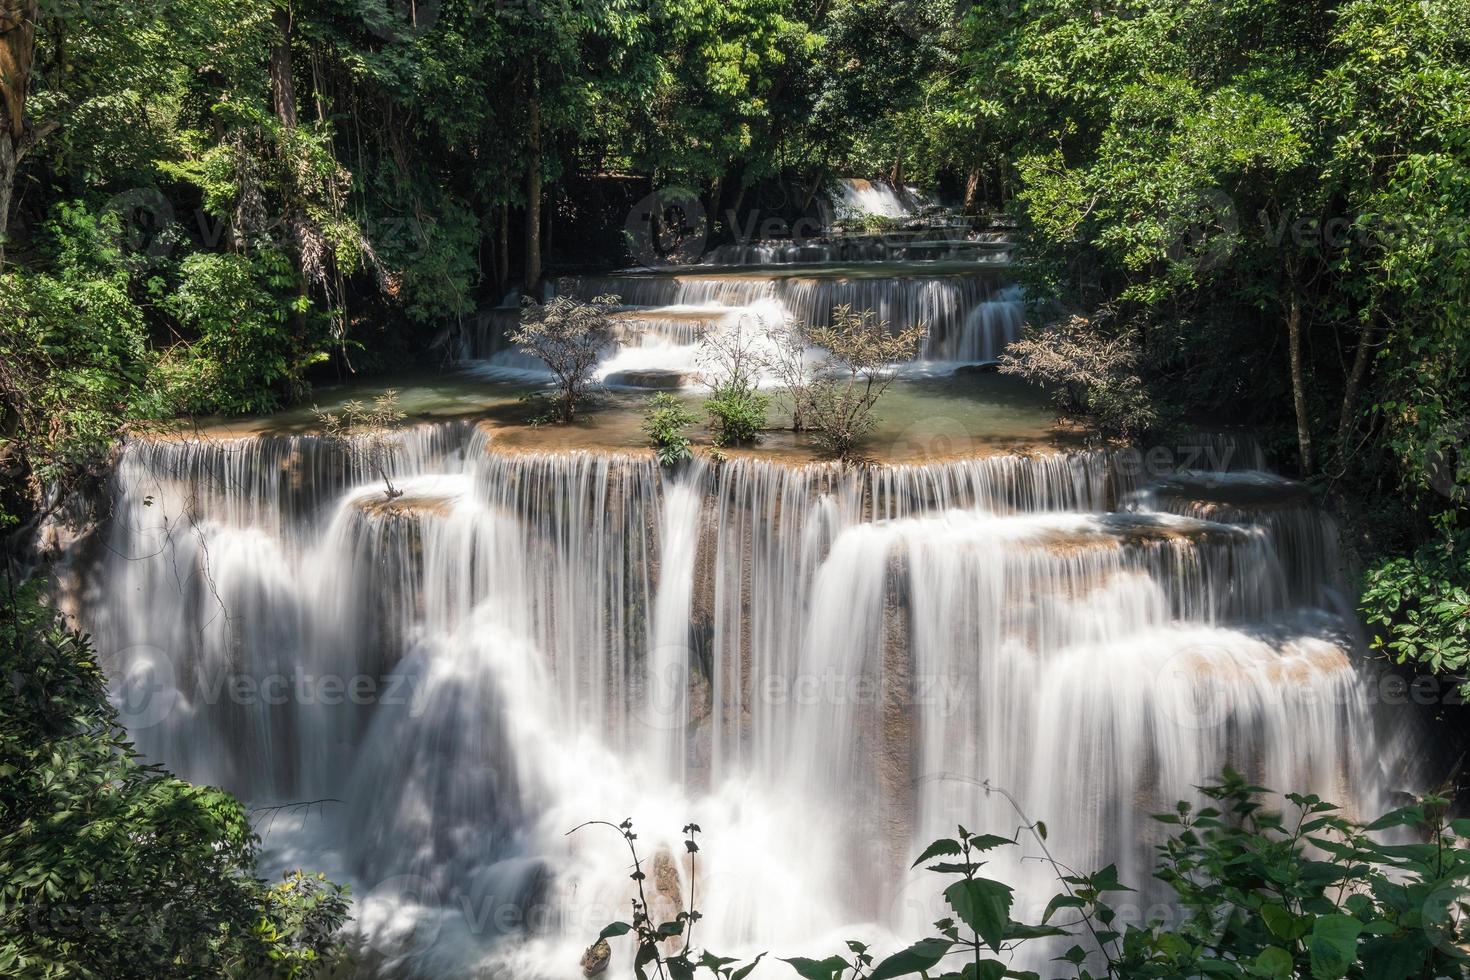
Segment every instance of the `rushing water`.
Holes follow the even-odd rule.
[[[915,852],[957,824],[1006,835],[1026,820],[1046,820],[1053,854],[1075,869],[1114,864],[1139,893],[1125,920],[1168,911],[1148,869],[1158,831],[1147,819],[1229,764],[1263,785],[1318,794],[1371,814],[1397,784],[1398,745],[1382,731],[1340,591],[1335,529],[1301,487],[1268,473],[1255,449],[1218,436],[1146,453],[1005,455],[896,466],[788,465],[748,458],[661,471],[648,455],[513,451],[486,426],[452,421],[405,430],[387,467],[402,496],[392,499],[356,456],[310,435],[131,442],[121,458],[104,546],[75,559],[75,603],[105,656],[125,722],[143,751],[190,779],[223,785],[262,809],[258,818],[272,866],[317,868],[354,884],[359,955],[378,975],[575,977],[582,950],[632,897],[623,842],[589,820],[636,821],[655,917],[671,918],[693,892],[703,913],[697,942],[723,954],[829,955],[852,937],[890,948],[946,912],[934,887],[906,870]],[[874,310],[897,327],[927,324],[926,362],[992,360],[1022,328],[1023,300],[979,236],[947,238],[921,228],[907,237],[736,245],[700,267],[565,280],[576,295],[617,294],[624,305],[598,377],[633,387],[695,371],[700,337],[750,320],[826,322],[839,304]],[[1018,887],[1018,918],[1035,920],[1056,887],[1031,840],[997,855],[989,871]],[[522,374],[538,366],[505,346],[514,311],[497,312],[466,338],[464,354]],[[704,829],[700,863],[691,871],[678,832],[691,819]],[[933,429],[962,448],[980,435],[949,430]],[[625,940],[615,943],[615,971],[628,969]]]
[[[1148,889],[1151,814],[1230,763],[1265,785],[1315,793],[1370,813],[1390,786],[1349,623],[1336,616],[1330,522],[1245,448],[1214,438],[1144,465],[1128,454],[1010,456],[888,468],[787,467],[743,459],[664,472],[643,456],[502,453],[484,429],[455,422],[407,431],[391,465],[398,500],[334,448],[307,436],[131,443],[120,465],[111,535],[80,585],[79,603],[115,678],[124,717],[143,751],[191,779],[222,784],[257,805],[330,800],[270,815],[266,844],[272,863],[322,868],[355,884],[359,931],[383,963],[435,975],[481,965],[489,976],[575,976],[581,950],[605,923],[627,912],[626,851],[606,827],[564,834],[585,820],[634,818],[665,915],[695,886],[703,911],[700,941],[721,952],[829,953],[849,936],[895,941],[943,913],[933,889],[904,870],[919,846],[958,823],[1008,835],[1022,819],[989,781],[1050,826],[1052,851],[1074,868],[1114,862],[1140,892],[1139,917],[1161,897]],[[1034,916],[1054,885],[1027,845],[993,864]],[[677,835],[688,819],[704,827],[705,846],[692,879]]]
[[[697,265],[562,278],[557,291],[582,299],[612,295],[620,305],[612,340],[597,370],[598,381],[628,387],[690,387],[700,382],[700,342],[706,335],[744,327],[754,335],[787,322],[827,326],[839,306],[872,313],[895,331],[923,325],[927,335],[916,359],[927,372],[933,364],[953,366],[994,360],[1021,331],[1026,307],[1020,289],[1005,279],[1010,245],[1004,232],[974,230],[969,221],[945,214],[910,188],[900,190],[867,181],[843,180],[832,188],[839,216],[870,215],[906,221],[886,234],[828,228],[818,238],[741,241],[712,248]],[[463,335],[459,353],[466,359],[486,362],[491,375],[533,377],[541,366],[506,340],[519,315],[515,308],[488,311]]]

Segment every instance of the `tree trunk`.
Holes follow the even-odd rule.
[[[965,214],[975,214],[979,207],[982,185],[982,170],[978,167],[971,169],[967,177],[963,208]]]
[[[297,118],[291,46],[292,23],[290,13],[283,9],[277,9],[272,17],[277,33],[270,57],[269,72],[272,94],[277,117],[288,130],[296,128]]]
[[[529,101],[528,156],[526,174],[525,270],[523,284],[527,296],[534,296],[542,278],[541,233],[541,202],[543,186],[542,167],[542,142],[539,94],[535,91],[533,82],[533,88]]]
[[[735,197],[727,213],[731,220],[731,225],[736,225],[740,220],[740,213],[747,190],[747,185],[743,173]]]
[[[1375,327],[1371,323],[1364,328],[1346,384],[1340,414],[1338,428],[1338,460],[1345,466],[1348,453],[1348,443],[1351,436],[1354,411],[1369,365],[1376,332]]]
[[[8,233],[10,208],[19,160],[16,153],[17,144],[8,131],[0,132],[0,272],[4,271]]]
[[[1300,297],[1296,288],[1294,275],[1288,307],[1287,326],[1289,340],[1290,364],[1297,432],[1302,474],[1307,477],[1313,473],[1313,456],[1312,439],[1308,415],[1303,366],[1302,336],[1303,316]]]
[[[0,97],[3,101],[3,115],[0,119],[0,272],[4,269],[11,203],[19,165],[30,148],[55,126],[50,124],[35,132],[28,132],[25,110],[35,51],[35,26],[38,15],[38,0],[0,0]]]
[[[508,203],[501,203],[500,208],[500,214],[496,261],[497,288],[503,292],[509,287],[510,277],[510,220]]]

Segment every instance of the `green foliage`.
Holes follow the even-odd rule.
[[[631,900],[631,921],[616,921],[605,926],[583,958],[584,973],[589,976],[601,973],[612,954],[606,940],[631,934],[635,944],[633,972],[641,980],[648,980],[650,975],[673,980],[692,980],[699,971],[707,971],[714,980],[746,980],[766,954],[760,954],[743,966],[732,958],[718,956],[707,950],[697,951],[693,948],[693,935],[702,915],[696,906],[692,888],[687,904],[671,920],[660,923],[653,920],[644,885],[646,876],[636,845],[637,836],[630,818],[616,825],[606,821],[592,821],[574,828],[569,834],[594,825],[614,829],[623,838],[632,859],[633,870],[629,876],[636,886],[637,896]],[[697,839],[701,827],[691,823],[682,828],[690,878],[695,881],[695,861],[700,849]],[[668,945],[680,941],[683,946],[676,952],[666,952]]]
[[[760,327],[743,318],[732,326],[712,329],[701,339],[699,360],[704,370],[704,380],[712,395],[706,404],[716,447],[754,443],[765,425],[770,398],[759,390],[761,372],[770,359],[759,349]]]
[[[16,517],[29,514],[42,500],[44,486],[57,486],[63,491],[98,471],[119,432],[130,419],[155,415],[160,407],[149,380],[153,359],[148,347],[145,312],[132,296],[133,273],[117,245],[119,227],[116,215],[94,215],[80,205],[61,204],[47,229],[57,260],[49,273],[0,273],[0,461],[7,475],[0,508]]]
[[[658,393],[651,398],[642,425],[643,430],[648,437],[660,464],[667,467],[674,466],[692,457],[691,443],[684,430],[697,421],[698,417],[675,396],[667,393]]]
[[[1391,811],[1368,825],[1356,823],[1316,796],[1287,795],[1292,811],[1284,815],[1267,809],[1268,791],[1227,770],[1219,783],[1199,788],[1209,804],[1199,809],[1186,802],[1155,818],[1173,831],[1160,848],[1156,876],[1172,888],[1179,919],[1135,925],[1120,922],[1110,896],[1133,890],[1119,881],[1115,866],[1084,876],[1051,862],[1063,890],[1050,901],[1039,926],[1012,920],[1013,894],[1007,885],[978,875],[983,853],[1016,843],[1012,839],[960,831],[956,837],[934,841],[915,861],[949,881],[942,893],[954,915],[935,922],[935,934],[875,964],[864,943],[848,941],[848,953],[823,960],[785,960],[805,980],[882,979],[916,976],[947,980],[1007,977],[1036,980],[1040,975],[1016,970],[1002,956],[1031,941],[1079,939],[1054,960],[1063,972],[1080,980],[1209,977],[1393,980],[1464,975],[1470,887],[1470,821],[1447,819],[1448,800],[1432,796]],[[1047,855],[1045,826],[1036,822],[1025,826]],[[1388,833],[1412,835],[1414,843],[1387,843]]]
[[[791,390],[792,399],[802,399],[801,418],[816,434],[820,444],[839,458],[847,458],[878,423],[875,407],[894,379],[893,364],[913,358],[921,346],[928,329],[920,323],[896,334],[871,311],[855,312],[845,305],[834,308],[829,326],[803,329],[808,343],[826,352],[811,381]]]
[[[1158,423],[1158,414],[1137,371],[1140,353],[1136,338],[1131,332],[1111,337],[1104,324],[1077,317],[1045,330],[1030,330],[1002,354],[1000,370],[1049,387],[1054,401],[1063,412],[1086,415],[1094,427],[1106,437],[1131,438],[1144,434]]]
[[[0,689],[0,768],[7,790],[0,798],[0,971],[7,975],[115,978],[194,977],[210,975],[309,976],[330,965],[338,949],[336,934],[348,915],[345,891],[321,878],[295,873],[271,888],[254,877],[259,841],[241,804],[221,790],[191,785],[138,758],[119,725],[88,638],[69,628],[40,602],[34,587],[18,591],[6,586],[0,632],[10,678]]]
[[[297,335],[291,313],[304,314],[308,311],[299,300],[286,300],[283,295],[293,282],[289,264],[281,254],[266,252],[253,259],[237,254],[195,253],[180,264],[180,281],[165,301],[166,308],[197,338],[191,345],[175,347],[161,367],[165,384],[176,394],[177,403],[184,412],[235,414],[267,412],[303,394],[302,373],[311,364],[325,359],[324,344]]]
[[[1463,533],[1423,545],[1411,555],[1384,560],[1368,570],[1359,606],[1366,622],[1377,630],[1373,643],[1375,649],[1384,650],[1399,663],[1420,664],[1437,674],[1458,678],[1462,695],[1470,696],[1470,680],[1465,679],[1470,667],[1470,534]]]
[[[741,386],[727,384],[715,388],[704,406],[710,417],[716,447],[755,443],[766,424],[770,398],[758,391]]]

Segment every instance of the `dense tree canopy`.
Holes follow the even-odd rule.
[[[1360,603],[1382,650],[1463,680],[1470,667],[1470,518],[1470,3],[1459,0],[369,0],[0,0],[0,534],[64,504],[66,489],[105,472],[108,453],[124,433],[175,416],[266,413],[307,398],[313,381],[441,356],[446,337],[476,310],[538,293],[549,275],[589,265],[624,265],[634,202],[670,188],[700,201],[718,237],[758,206],[798,215],[837,174],[921,184],[1015,226],[1035,332],[1009,360],[1055,382],[1064,405],[1104,417],[1100,430],[1133,437],[1170,422],[1243,422],[1337,507],[1368,567]],[[88,645],[28,593],[10,592],[0,622],[12,676],[40,680],[0,687],[0,766],[8,776],[0,813],[0,919],[18,939],[0,947],[0,968],[121,976],[115,933],[164,908],[168,923],[138,975],[310,971],[345,912],[336,888],[305,876],[269,888],[253,877],[258,843],[238,802],[140,763],[117,725]],[[649,436],[676,461],[688,452],[687,417],[666,399]],[[90,890],[108,917],[79,938],[68,919]],[[841,393],[830,385],[793,402],[812,419]],[[730,431],[756,432],[765,402],[726,415]],[[82,828],[69,837],[38,832],[47,823]]]

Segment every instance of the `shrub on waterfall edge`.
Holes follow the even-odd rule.
[[[1172,888],[1178,913],[1173,922],[1122,923],[1108,896],[1130,891],[1112,865],[1091,875],[1076,874],[1051,858],[1045,825],[1024,815],[1016,838],[973,833],[960,826],[956,837],[934,841],[915,862],[947,880],[942,894],[953,914],[934,922],[935,934],[879,961],[862,941],[847,941],[847,951],[821,960],[797,957],[784,960],[803,980],[880,980],[916,976],[939,980],[1040,980],[1040,973],[1014,969],[1008,961],[1020,945],[1043,939],[1055,945],[1055,975],[1086,980],[1204,977],[1396,980],[1470,975],[1470,819],[1447,820],[1448,800],[1431,796],[1391,811],[1369,825],[1356,823],[1316,796],[1287,795],[1291,811],[1285,814],[1266,808],[1267,791],[1228,769],[1217,784],[1199,787],[1210,805],[1197,809],[1185,801],[1155,819],[1173,830],[1158,851],[1156,877]],[[633,974],[683,980],[703,971],[720,980],[743,980],[765,954],[749,964],[691,949],[693,928],[701,917],[691,900],[672,922],[651,920],[631,821],[616,826],[632,854],[636,889],[632,921],[607,925],[582,961],[588,977],[604,972],[613,958],[609,938],[635,936]],[[1015,896],[1009,885],[979,875],[986,853],[1018,844],[1019,833],[1031,834],[1063,886],[1036,924],[1011,919]],[[697,825],[684,828],[692,880]],[[1388,832],[1412,842],[1384,843]],[[682,937],[682,948],[670,954],[666,947]]]
[[[1136,333],[1127,331],[1112,334],[1101,320],[1074,317],[1045,329],[1030,328],[999,357],[1001,371],[1048,387],[1060,412],[1087,417],[1102,435],[1124,439],[1141,435],[1159,425],[1159,415],[1137,370],[1142,353]]]
[[[509,337],[523,352],[540,358],[556,378],[557,392],[552,403],[552,414],[558,422],[571,422],[592,385],[592,375],[600,356],[612,339],[611,314],[618,304],[618,296],[604,295],[585,302],[562,296],[555,297],[543,305],[527,299],[520,325]]]
[[[754,443],[765,426],[770,398],[759,390],[760,372],[764,359],[756,344],[760,327],[753,328],[745,318],[741,318],[731,329],[709,331],[701,341],[699,361],[705,370],[704,379],[712,394],[704,407],[710,418],[715,447]]]
[[[801,394],[803,422],[816,433],[821,446],[840,458],[846,458],[877,425],[876,405],[896,377],[892,365],[912,359],[918,352],[928,329],[922,323],[893,334],[888,323],[871,310],[858,312],[847,306],[833,308],[830,326],[803,328],[807,343],[825,352],[809,384]]]
[[[0,589],[0,646],[5,650],[6,676],[0,683],[0,917],[0,975],[92,978],[303,977],[330,967],[340,950],[337,933],[347,918],[346,890],[318,876],[295,872],[271,886],[255,877],[259,840],[241,803],[221,790],[189,784],[138,757],[120,725],[87,636],[68,628],[41,600],[34,585],[18,589],[7,581]]]
[[[683,430],[697,421],[697,416],[682,404],[677,397],[667,393],[658,393],[651,398],[642,426],[662,466],[673,466],[692,457],[691,442]]]

